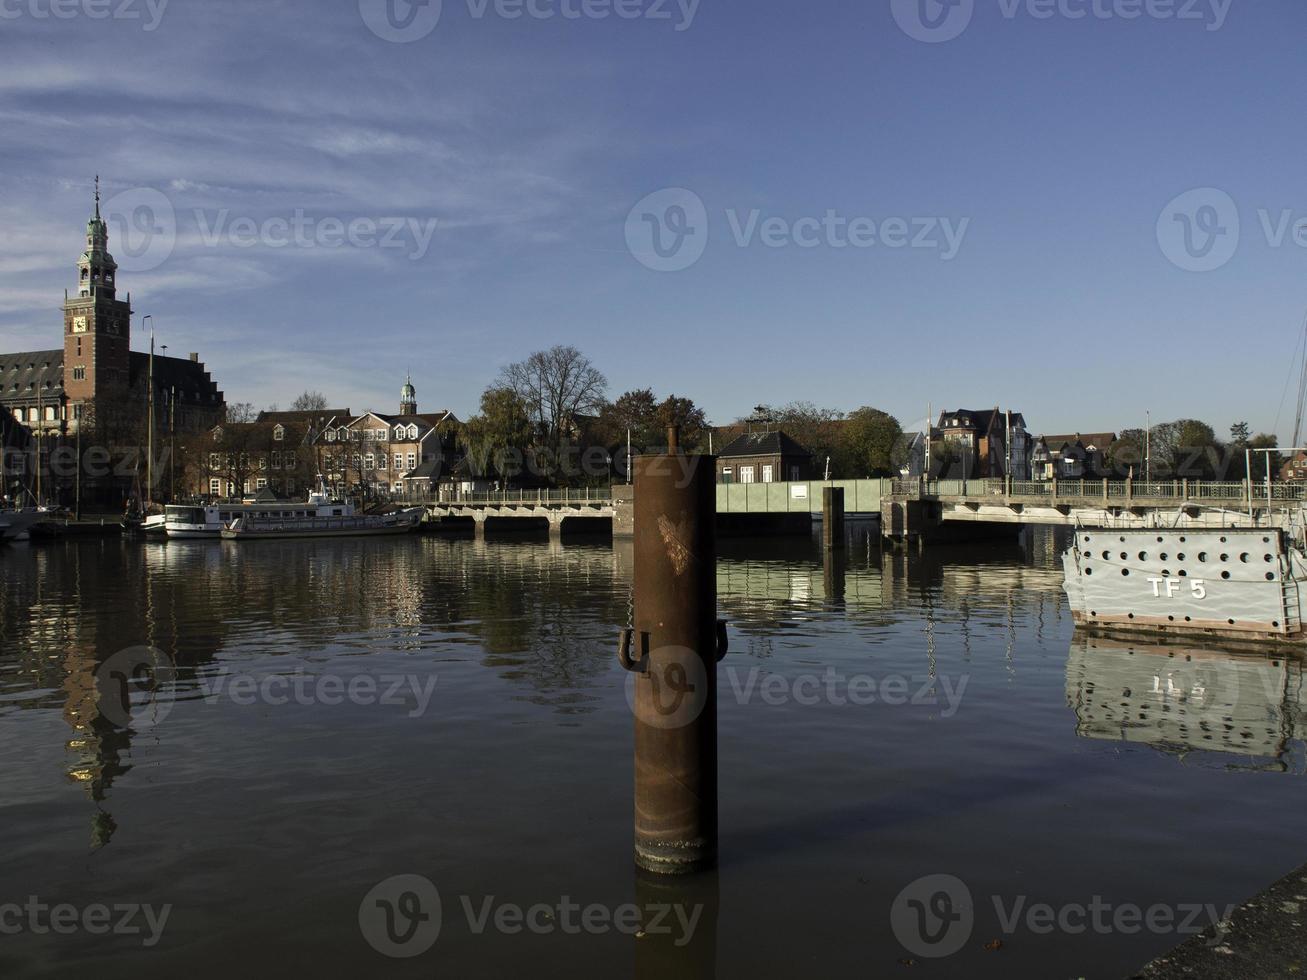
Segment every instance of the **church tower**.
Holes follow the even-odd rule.
[[[400,415],[417,415],[416,391],[411,382],[411,376],[409,376],[401,392]]]
[[[116,264],[108,249],[108,227],[100,214],[99,179],[97,175],[95,187],[95,213],[87,225],[86,248],[78,262],[78,286],[76,296],[65,298],[65,331],[63,377],[64,390],[76,417],[80,416],[78,405],[108,395],[125,395],[129,386],[130,302],[116,299]]]

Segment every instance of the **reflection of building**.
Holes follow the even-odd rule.
[[[1079,634],[1073,640],[1067,664],[1066,696],[1077,717],[1077,735],[1088,738],[1141,743],[1178,755],[1194,751],[1233,753],[1277,760],[1283,758],[1300,714],[1301,665],[1256,654],[1234,654],[1218,650],[1128,642]]]
[[[107,719],[102,712],[101,700],[107,693],[99,683],[96,671],[99,663],[92,652],[84,648],[73,648],[65,659],[66,674],[63,686],[66,694],[63,717],[74,732],[66,744],[68,751],[75,755],[67,770],[69,779],[82,785],[96,805],[96,814],[92,821],[92,842],[95,847],[107,844],[117,825],[103,806],[115,778],[133,768],[122,759],[130,750],[130,732]]]

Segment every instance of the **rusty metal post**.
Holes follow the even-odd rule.
[[[619,658],[629,671],[628,694],[635,717],[635,862],[639,867],[658,874],[681,874],[713,867],[717,851],[717,735],[716,664],[725,652],[725,623],[718,623],[716,606],[714,457],[681,455],[675,430],[669,432],[669,452],[664,455],[641,455],[634,463],[634,628],[623,635]]]
[[[840,549],[844,548],[844,522],[845,518],[844,499],[844,488],[823,487],[823,541],[825,550]]]

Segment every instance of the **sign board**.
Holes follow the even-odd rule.
[[[793,484],[791,487],[791,498],[796,500],[803,499],[808,499],[808,488],[807,484]]]

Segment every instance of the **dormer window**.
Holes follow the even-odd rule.
[[[279,424],[273,428],[273,437],[274,441],[284,441],[285,431],[282,425]]]

